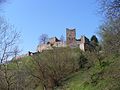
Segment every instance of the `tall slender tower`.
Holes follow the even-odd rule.
[[[66,28],[66,44],[71,47],[75,47],[76,43],[76,29],[72,29]]]

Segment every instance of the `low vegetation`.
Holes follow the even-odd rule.
[[[27,56],[23,58],[18,59],[14,59],[8,62],[8,60],[12,57],[16,57],[19,51],[16,45],[16,41],[18,41],[19,34],[14,31],[10,26],[1,18],[0,19],[0,63],[0,90],[120,90],[120,11],[120,1],[118,0],[99,0],[101,3],[102,8],[106,17],[105,22],[100,27],[99,34],[101,38],[101,42],[98,42],[97,38],[93,35],[91,39],[91,48],[85,52],[79,50],[81,49],[77,48],[71,48],[67,47],[63,48],[53,48],[53,50],[48,50],[41,53],[36,54],[32,56]],[[6,0],[0,0],[0,4],[1,3]],[[44,43],[46,42],[41,42]]]

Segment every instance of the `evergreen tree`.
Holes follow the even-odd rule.
[[[96,36],[94,35],[93,35],[90,40],[91,47],[91,51],[99,51],[100,49],[99,42]]]

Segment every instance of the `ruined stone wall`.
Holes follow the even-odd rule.
[[[74,47],[76,44],[76,30],[74,29],[68,29],[67,27],[66,32],[66,44],[71,47]]]

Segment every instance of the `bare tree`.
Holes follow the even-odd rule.
[[[29,72],[33,78],[37,78],[43,86],[44,88],[44,90],[54,90],[55,85],[56,86],[59,86],[64,78],[68,75],[73,72],[77,69],[79,68],[78,61],[79,57],[78,53],[80,52],[78,50],[77,52],[72,49],[68,48],[55,48],[54,50],[46,51],[40,54],[41,55],[32,56],[32,61],[28,69]]]
[[[13,27],[7,24],[4,19],[0,17],[0,21],[1,19],[0,24],[0,63],[2,63],[8,61],[8,59],[9,59],[14,55],[16,54],[14,53],[18,52],[16,50],[17,42],[19,38],[19,34],[14,30],[13,29],[12,31]]]
[[[118,18],[119,17],[120,19],[120,0],[99,0],[99,2],[101,5],[100,4],[101,10],[106,17],[109,18]]]
[[[39,39],[39,43],[41,44],[45,44],[48,40],[48,35],[46,34],[42,34]]]
[[[18,81],[16,77],[17,77],[18,73],[18,70],[14,68],[10,68],[10,64],[12,63],[9,63],[9,59],[10,61],[13,57],[17,57],[16,56],[19,52],[18,45],[17,45],[18,43],[16,42],[20,40],[18,40],[19,38],[19,34],[15,31],[13,26],[8,24],[3,18],[4,17],[0,17],[0,90],[23,90],[19,88],[20,89],[16,88],[19,87],[15,84],[18,82],[20,82],[20,80]],[[0,0],[0,2],[0,9],[2,5],[1,4],[2,4],[8,0]],[[21,75],[20,77],[22,77]]]
[[[102,39],[102,41],[103,47],[106,53],[109,54],[119,54],[120,52],[120,19],[116,19],[118,20],[112,20],[103,24],[104,25],[101,25],[99,33]]]
[[[15,82],[15,71],[14,69],[10,69],[9,66],[9,60],[15,56],[16,56],[19,51],[18,52],[17,45],[18,43],[17,42],[19,38],[19,34],[15,31],[11,25],[7,24],[5,20],[1,17],[0,18],[0,78],[1,76],[0,83],[0,89],[5,90],[11,90],[12,88],[12,86]]]

